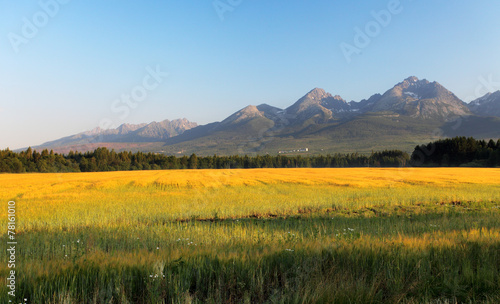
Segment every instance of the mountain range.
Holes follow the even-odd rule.
[[[115,129],[102,129],[98,127],[92,130],[45,143],[35,148],[49,148],[62,153],[66,153],[71,150],[76,151],[82,151],[91,150],[101,146],[122,150],[128,147],[144,147],[155,146],[154,143],[162,143],[167,139],[181,134],[185,131],[199,126],[195,123],[184,118],[170,121],[166,120],[159,122],[136,124],[123,124]]]
[[[73,150],[83,151],[102,146],[119,150],[136,150],[151,151],[172,154],[237,154],[292,153],[299,150],[314,153],[358,152],[367,153],[373,150],[396,149],[411,151],[416,145],[440,138],[454,136],[473,136],[477,138],[500,138],[500,91],[490,93],[467,104],[437,82],[432,82],[412,76],[404,80],[382,94],[375,94],[368,98],[358,102],[352,101],[348,102],[338,95],[333,95],[319,88],[313,89],[290,106],[284,109],[265,104],[256,106],[250,105],[231,115],[222,121],[200,126],[186,119],[168,120],[139,125],[124,124],[115,129],[103,130],[99,128],[43,144],[35,149],[45,148],[64,153]]]

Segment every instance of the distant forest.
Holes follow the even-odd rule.
[[[103,148],[98,148],[91,152],[81,153],[72,151],[65,155],[46,150],[39,152],[29,148],[25,151],[17,153],[8,149],[0,151],[0,172],[11,173],[38,172],[42,173],[57,172],[87,172],[143,170],[182,169],[225,169],[248,168],[313,168],[372,167],[444,166],[462,166],[491,167],[500,166],[500,142],[477,140],[471,138],[457,137],[452,139],[441,140],[416,147],[411,156],[405,152],[397,150],[388,150],[380,152],[374,152],[370,155],[364,155],[356,153],[327,155],[303,155],[287,156],[283,155],[243,156],[199,156],[195,155],[178,157],[154,153],[133,152],[117,152]]]
[[[439,140],[425,145],[416,146],[412,154],[410,164],[413,166],[445,166],[493,167],[500,166],[500,139],[495,142],[491,139],[487,142],[484,140],[476,140],[471,137],[457,137],[450,139]]]

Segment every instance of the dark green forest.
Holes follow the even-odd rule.
[[[104,148],[98,148],[91,152],[70,152],[66,155],[56,153],[46,150],[39,152],[30,148],[21,152],[14,152],[8,149],[0,151],[0,172],[13,173],[38,172],[42,173],[57,172],[88,172],[111,171],[146,170],[183,169],[225,169],[248,168],[300,168],[304,167],[317,168],[331,167],[335,168],[348,167],[392,167],[423,166],[466,166],[491,167],[500,166],[500,142],[477,140],[471,138],[458,137],[451,139],[441,140],[416,147],[411,156],[405,152],[397,150],[387,150],[364,155],[358,153],[325,155],[301,155],[287,156],[283,155],[243,156],[236,155],[230,156],[199,156],[195,155],[178,157],[154,153],[133,152],[118,152]]]
[[[500,166],[500,139],[496,142],[490,139],[488,142],[484,140],[477,140],[471,137],[457,137],[449,139],[444,139],[429,143],[425,145],[416,146],[412,154],[410,164],[413,166],[451,167],[461,166],[478,167],[493,167]]]
[[[410,158],[407,153],[399,151],[386,151],[373,153],[369,156],[363,155],[357,153],[320,156],[287,156],[281,155],[273,156],[269,155],[259,156],[206,156],[202,157],[195,154],[180,157],[151,153],[116,152],[105,148],[99,148],[91,152],[82,153],[74,152],[64,155],[45,150],[40,153],[29,148],[26,150],[18,153],[8,150],[0,151],[0,171],[13,173],[34,172],[87,172],[110,171],[182,169],[224,169],[247,168],[277,168],[320,167],[399,167],[406,166]]]

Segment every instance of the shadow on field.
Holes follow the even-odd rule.
[[[148,263],[124,260],[120,263],[116,262],[116,255],[102,256],[112,261],[80,260],[72,264],[62,262],[63,267],[42,275],[33,271],[20,271],[18,294],[30,299],[35,303],[45,303],[62,298],[64,303],[420,303],[445,299],[451,303],[484,302],[496,303],[499,299],[500,243],[482,244],[474,242],[465,242],[459,246],[429,246],[424,250],[413,250],[390,244],[383,246],[332,246],[306,246],[289,251],[276,248],[252,249],[251,246],[262,246],[258,244],[227,248],[221,247],[214,251],[176,252],[176,259],[164,260],[169,258],[166,253],[157,255]],[[267,225],[262,221],[248,221],[248,225]],[[229,223],[217,223],[224,226]]]
[[[266,217],[252,216],[248,218],[177,221],[158,220],[125,225],[121,223],[108,227],[75,227],[53,231],[32,231],[19,235],[20,245],[15,257],[20,261],[18,267],[18,300],[26,298],[32,303],[420,303],[424,302],[475,303],[500,303],[500,249],[498,211],[493,204],[455,204],[412,206],[368,207],[355,210],[330,209],[325,211],[302,212],[288,217]],[[483,238],[468,238],[468,231],[478,230],[482,231],[493,230],[498,234]],[[413,238],[420,242],[418,246],[404,246],[396,240],[406,237]],[[432,241],[437,232],[441,232],[444,241]],[[0,301],[7,300],[5,291],[0,288]],[[446,236],[458,231],[464,232],[464,236]],[[7,277],[7,270],[1,268],[0,277]],[[7,258],[3,252],[0,258]]]

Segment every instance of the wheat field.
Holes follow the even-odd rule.
[[[353,169],[278,169],[146,171],[52,174],[0,174],[2,212],[1,227],[7,227],[7,202],[16,201],[17,277],[16,301],[34,303],[423,303],[500,302],[500,169],[454,168],[357,168]],[[0,265],[0,275],[4,282],[10,272],[6,262]],[[0,302],[10,301],[6,287],[1,286]],[[2,243],[7,243],[7,234],[2,233]],[[4,249],[0,255],[5,262],[7,257]]]

